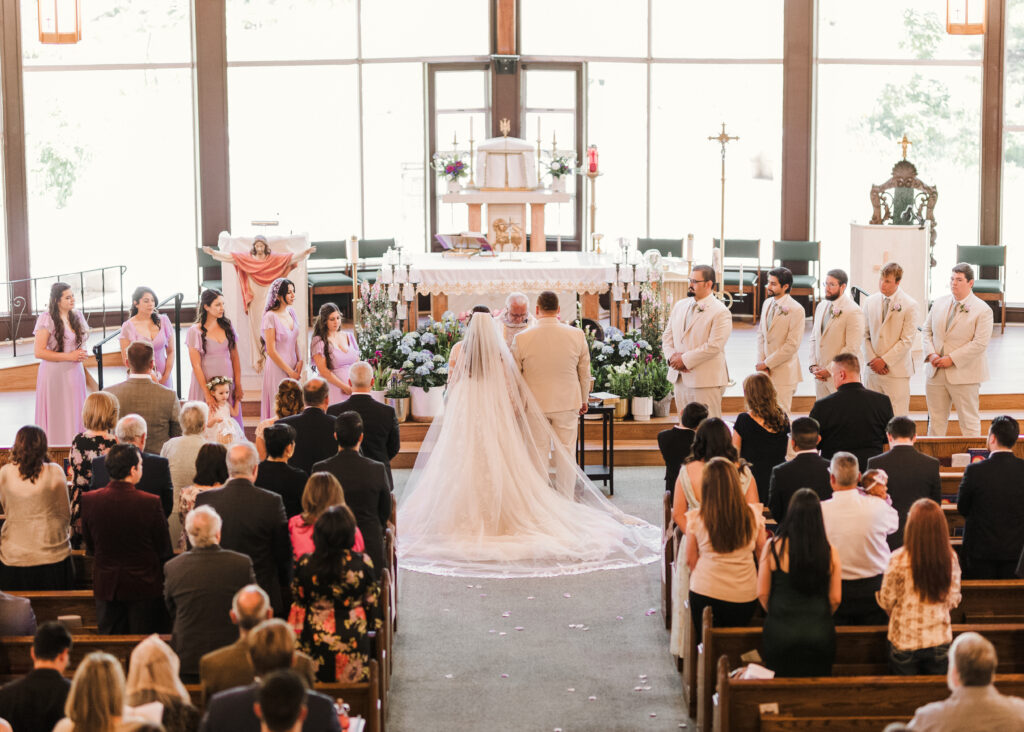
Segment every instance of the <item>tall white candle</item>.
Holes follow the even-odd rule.
[[[473,135],[473,118],[471,115],[470,120],[470,138],[472,141]]]
[[[689,261],[693,261],[693,234],[688,234],[686,242],[686,259]]]

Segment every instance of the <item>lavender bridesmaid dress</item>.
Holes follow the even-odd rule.
[[[275,332],[275,343],[278,354],[285,363],[293,369],[298,360],[296,356],[296,345],[299,333],[298,320],[294,308],[288,307],[285,312],[290,316],[292,323],[291,331],[282,327],[281,319],[270,311],[265,312],[261,326],[261,334],[269,328],[273,328]],[[291,377],[275,363],[268,355],[264,362],[261,407],[261,420],[274,416],[274,402],[280,381]]]
[[[334,345],[330,345],[331,351],[332,373],[343,383],[347,383],[349,376],[349,368],[360,359],[358,345],[352,333],[346,333],[348,340],[349,348],[348,352],[343,352]],[[329,404],[334,404],[346,401],[350,397],[338,387],[329,383]],[[311,344],[311,355],[324,355],[324,341],[318,337],[314,337]]]
[[[172,342],[174,334],[173,328],[167,315],[160,314],[160,329],[154,339],[150,339],[148,335],[139,332],[131,320],[126,321],[122,326],[122,337],[130,341],[143,340],[151,343],[154,350],[154,361],[155,369],[158,373],[162,374],[166,365],[168,344]]]
[[[43,429],[51,446],[71,445],[73,439],[78,433],[83,432],[82,410],[87,393],[84,365],[79,362],[54,362],[42,360],[38,369],[36,393],[35,423]],[[49,332],[47,349],[57,351],[53,320],[48,312],[39,314],[33,333],[43,329]],[[65,328],[63,340],[63,352],[67,353],[76,349],[75,334],[71,328]],[[88,327],[84,318],[78,311],[72,311],[68,316],[79,321],[88,334]]]
[[[234,378],[228,339],[221,343],[207,336],[205,352],[202,346],[202,338],[201,327],[196,323],[189,328],[186,339],[186,346],[199,351],[201,358],[201,366],[203,373],[208,380],[216,376],[223,376],[233,380]],[[205,393],[193,370],[189,392],[189,400],[197,400],[205,403]],[[235,417],[239,425],[243,425],[241,414]],[[234,404],[234,396],[232,392],[232,404]]]

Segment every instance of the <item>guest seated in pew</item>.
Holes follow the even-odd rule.
[[[267,455],[263,434],[266,428],[284,418],[301,413],[303,409],[303,392],[300,383],[293,379],[281,379],[274,400],[274,416],[261,421],[256,427],[254,443],[257,449],[261,461],[266,459]]]
[[[206,442],[202,435],[209,417],[209,406],[203,401],[189,401],[182,406],[179,418],[182,434],[168,440],[161,449],[160,455],[168,460],[171,475],[173,492],[173,510],[169,519],[170,533],[172,544],[177,545],[182,534],[184,515],[178,511],[182,490],[193,484],[196,473],[196,461],[199,451]]]
[[[830,477],[833,497],[821,503],[827,539],[837,551],[841,561],[842,601],[834,616],[836,625],[885,625],[888,620],[886,614],[878,605],[874,594],[881,588],[883,575],[889,563],[890,553],[886,537],[898,529],[898,515],[884,496],[861,493],[858,489],[859,474],[857,456],[847,452],[838,452],[831,458]]]
[[[148,428],[144,419],[137,414],[127,414],[119,420],[115,428],[115,434],[119,444],[136,445],[142,456],[143,477],[137,486],[138,490],[158,496],[165,517],[169,517],[172,511],[174,492],[168,459],[156,454],[145,452],[144,448],[147,438]],[[90,490],[106,487],[111,480],[106,467],[106,456],[102,455],[93,460],[93,474]]]
[[[261,684],[255,683],[227,690],[214,695],[210,700],[200,728],[202,732],[261,732],[261,723],[255,712]],[[261,623],[249,633],[249,654],[256,677],[265,678],[275,671],[286,670],[292,667],[296,636],[286,622],[279,619],[270,619]],[[333,700],[323,694],[310,690],[305,691],[305,701],[308,712],[301,728],[306,732],[340,732],[340,725]]]
[[[980,634],[967,632],[959,635],[950,647],[950,661],[947,674],[947,684],[952,693],[946,700],[919,707],[908,728],[925,732],[962,732],[966,730],[1024,730],[1024,699],[1000,694],[992,683],[998,660],[994,646]]]
[[[255,711],[260,720],[262,732],[299,732],[308,713],[305,701],[305,686],[300,677],[290,670],[274,671],[262,680]]]
[[[63,675],[69,663],[72,640],[70,633],[61,623],[51,621],[41,625],[36,632],[30,653],[33,660],[33,670],[24,677],[0,687],[0,717],[6,719],[19,732],[51,732],[54,726],[65,714],[65,704],[71,684]]]
[[[890,668],[895,675],[945,674],[952,633],[950,613],[961,601],[961,573],[958,560],[950,542],[947,522],[940,506],[929,498],[917,499],[911,507],[906,525],[904,546],[893,552],[877,597],[879,606],[890,614],[888,637]]]
[[[766,665],[779,677],[830,676],[836,652],[835,627],[832,615],[841,601],[841,565],[838,553],[827,541],[818,495],[808,487],[795,492],[777,534],[769,540],[761,557],[758,579],[758,599],[767,613],[763,637]]]
[[[295,450],[296,434],[295,429],[287,424],[274,424],[266,428],[263,433],[266,452],[266,458],[260,463],[255,485],[281,495],[286,514],[289,519],[301,513],[301,499],[308,475],[299,468],[292,466],[288,462]]]
[[[817,447],[821,440],[817,422],[809,417],[799,417],[792,422],[790,439],[794,458],[773,467],[769,481],[768,496],[768,505],[772,516],[779,525],[784,521],[787,508],[793,495],[802,488],[811,488],[822,501],[831,497],[832,493],[829,475],[829,462],[820,456]]]
[[[380,631],[381,621],[378,606],[380,589],[367,556],[352,550],[356,527],[355,518],[347,506],[330,507],[318,520],[314,528],[314,551],[297,560],[292,589],[293,602],[289,621],[298,637],[299,647],[313,658],[318,665],[317,679],[321,681],[354,683],[368,680],[372,649],[368,630]]]
[[[196,732],[200,719],[199,710],[193,705],[189,694],[179,677],[179,660],[170,647],[156,635],[151,635],[138,644],[131,654],[125,692],[127,704],[132,707],[135,713],[154,723],[160,723],[166,732]]]
[[[0,591],[0,636],[18,636],[33,635],[36,631],[36,618],[29,599],[13,595]]]
[[[220,543],[222,523],[220,516],[210,506],[200,506],[187,515],[185,523],[192,549],[174,558],[165,565],[164,597],[173,622],[172,643],[180,658],[182,681],[195,684],[199,679],[199,662],[202,655],[234,642],[236,632],[230,620],[230,610],[233,596],[239,589],[256,581],[251,559],[247,555],[221,548]]]
[[[277,422],[292,426],[297,434],[295,451],[288,463],[311,475],[315,463],[330,457],[337,452],[337,444],[333,438],[334,418],[327,414],[329,398],[329,385],[323,378],[313,377],[302,386],[302,396],[305,407],[301,413],[282,418]]]
[[[733,431],[733,442],[742,458],[750,464],[758,489],[760,502],[764,504],[768,503],[769,483],[772,469],[785,461],[789,439],[790,419],[781,406],[774,384],[768,374],[759,372],[750,375],[742,382],[746,411],[737,415]]]
[[[188,548],[187,537],[184,527],[187,515],[194,509],[197,496],[206,491],[219,488],[228,480],[227,459],[227,447],[219,443],[205,443],[198,452],[195,460],[194,479],[191,484],[182,489],[177,506],[177,511],[182,529],[177,544],[177,551],[183,551]]]
[[[760,556],[766,541],[763,515],[759,508],[744,501],[739,475],[734,463],[726,458],[714,458],[707,463],[702,481],[703,494],[700,506],[687,512],[686,557],[690,571],[689,600],[695,632],[701,637],[704,607],[711,607],[715,627],[737,627],[749,624],[757,602],[757,571],[755,565],[755,553]]]
[[[268,595],[257,585],[251,584],[238,591],[233,598],[229,617],[238,628],[238,639],[233,643],[203,656],[200,661],[200,672],[203,703],[205,707],[214,694],[227,689],[250,684],[255,680],[255,674],[248,650],[248,634],[254,627],[273,616]],[[313,660],[303,653],[295,650],[292,667],[306,682],[309,687],[314,685],[315,667]]]
[[[313,533],[315,522],[329,507],[346,505],[342,486],[331,473],[321,471],[313,474],[306,483],[302,496],[302,513],[291,518],[288,525],[294,558],[299,559],[302,555],[314,552]],[[355,540],[352,548],[354,552],[361,553],[365,551],[365,545],[361,531],[357,526],[355,533]]]
[[[114,432],[120,410],[119,401],[116,396],[105,391],[98,391],[89,394],[86,398],[82,412],[84,431],[77,434],[72,440],[69,458],[71,470],[71,506],[72,542],[76,549],[81,545],[80,495],[90,488],[93,471],[93,460],[108,451],[117,441]]]
[[[101,652],[94,652],[85,657],[76,670],[64,709],[65,715],[53,728],[53,732],[132,732],[139,722],[146,722],[145,718],[135,714],[133,710],[125,705],[125,678],[120,662],[112,655]]]
[[[46,433],[38,426],[28,424],[17,431],[9,462],[0,469],[0,508],[6,515],[0,534],[0,586],[7,590],[66,590],[74,587],[74,572],[71,559],[70,528],[71,511],[66,477],[61,466],[48,461]]]
[[[665,488],[667,492],[673,493],[681,466],[690,454],[695,435],[695,431],[701,422],[708,417],[708,409],[706,405],[692,401],[684,407],[680,413],[679,423],[671,428],[659,432],[657,438],[659,449],[666,467],[665,478]]]

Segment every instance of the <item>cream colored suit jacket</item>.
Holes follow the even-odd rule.
[[[864,343],[864,354],[867,363],[880,356],[889,368],[889,376],[898,377],[910,377],[915,370],[912,358],[913,341],[917,326],[918,303],[899,287],[892,297],[888,314],[883,323],[882,318],[884,298],[881,292],[875,293],[868,298],[863,308],[866,326],[866,333]]]
[[[770,375],[774,383],[786,385],[799,383],[802,377],[798,353],[804,330],[805,312],[802,306],[787,294],[780,299],[769,298],[763,307],[757,333],[757,362],[763,361],[770,371]],[[775,311],[770,327],[766,315],[774,302]]]
[[[846,352],[857,355],[862,347],[865,330],[863,311],[846,293],[834,302],[824,301],[819,303],[816,311],[810,336],[810,364],[827,369],[834,356]],[[833,306],[833,316],[823,331],[822,324],[829,305]]]
[[[578,410],[588,401],[590,381],[590,357],[585,335],[581,329],[562,324],[554,317],[538,318],[537,325],[517,334],[513,341],[512,353],[526,382],[544,413]]]
[[[946,380],[951,384],[977,384],[989,379],[989,372],[986,352],[993,326],[993,314],[989,305],[971,292],[963,301],[963,309],[959,305],[948,330],[945,328],[953,295],[945,295],[935,301],[925,321],[923,329],[923,348],[926,359],[932,353],[952,357],[953,366],[943,369]],[[937,370],[925,361],[926,377],[933,378]]]
[[[673,307],[662,340],[664,356],[669,361],[676,354],[681,354],[688,372],[682,373],[669,366],[668,379],[673,383],[680,381],[685,388],[707,388],[727,385],[730,380],[724,350],[732,331],[731,312],[716,296],[710,295],[699,303],[692,297],[678,300]],[[687,316],[691,309],[695,309],[689,328],[684,328]]]

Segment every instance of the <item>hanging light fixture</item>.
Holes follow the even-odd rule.
[[[41,43],[56,44],[73,44],[81,40],[81,13],[80,0],[37,0],[39,31],[39,39]]]
[[[983,35],[985,31],[984,23],[985,15],[985,0],[947,0],[947,14],[946,29],[948,34],[957,35]]]

